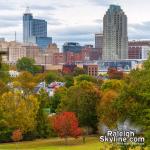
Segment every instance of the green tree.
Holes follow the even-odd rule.
[[[93,82],[91,83],[96,83],[97,85],[98,81],[95,77],[94,77],[84,74],[82,75],[80,75],[74,78],[75,84],[80,84],[80,82],[84,81]]]
[[[47,108],[49,108],[50,98],[47,92],[43,90],[42,89],[38,95],[39,107],[37,115],[37,128],[36,126],[37,136],[39,138],[47,138],[50,134],[50,129],[48,119],[48,115],[49,114],[45,113],[44,109]]]
[[[73,76],[69,75],[66,75],[64,76],[65,80],[65,86],[68,88],[74,85],[74,80]]]
[[[48,72],[45,77],[46,83],[49,84],[52,82],[57,81],[64,81],[63,77],[57,72],[53,72],[55,71],[51,72],[53,71],[49,72]]]
[[[125,81],[124,80],[120,80],[113,79],[109,80],[104,81],[101,87],[102,90],[105,91],[110,90],[114,90],[120,93],[123,89],[125,85]]]
[[[85,74],[85,70],[82,68],[76,67],[73,72],[73,76],[78,76],[84,74]]]
[[[101,95],[99,90],[93,83],[85,81],[82,81],[80,84],[73,86],[68,89],[66,97],[63,97],[59,106],[59,111],[71,111],[76,113],[79,120],[80,126],[89,128],[90,127],[94,129],[96,129],[97,125],[97,120],[96,107],[97,103],[100,98]]]
[[[128,119],[134,124],[140,127],[141,127],[142,130],[146,140],[145,143],[145,144],[149,145],[150,143],[150,106],[150,81],[150,58],[146,61],[145,61],[142,69],[138,69],[131,71],[131,72],[127,78],[125,79],[126,85],[120,95],[116,102],[114,102],[114,106],[117,111],[120,112],[120,120],[123,121],[127,119]]]
[[[57,111],[57,109],[61,101],[61,98],[62,100],[64,96],[65,98],[67,91],[68,90],[64,87],[60,87],[62,88],[57,89],[53,97],[51,97],[50,102],[50,107],[51,113],[56,113]]]
[[[9,74],[9,66],[6,64],[1,63],[0,72],[0,80],[6,83],[9,82],[10,79]]]
[[[18,70],[21,71],[27,71],[33,74],[38,73],[41,69],[41,67],[35,65],[35,63],[34,59],[29,58],[25,57],[22,58],[18,60],[16,65]]]

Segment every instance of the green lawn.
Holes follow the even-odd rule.
[[[109,148],[108,144],[101,144],[98,140],[98,138],[94,137],[88,137],[86,142],[84,145],[82,142],[82,138],[76,139],[69,139],[67,147],[64,143],[64,141],[63,139],[55,138],[43,140],[38,140],[27,142],[21,142],[17,144],[17,150],[109,150]],[[13,143],[9,144],[0,144],[0,150],[16,150],[16,145]]]

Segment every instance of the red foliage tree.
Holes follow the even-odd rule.
[[[107,74],[108,72],[109,79],[122,79],[124,74],[123,75],[123,71],[118,71],[117,68],[111,67],[109,68]]]
[[[52,127],[56,133],[57,133],[59,137],[64,138],[65,138],[66,142],[67,145],[67,138],[70,137],[79,138],[77,137],[81,135],[81,130],[78,126],[78,120],[75,114],[76,113],[70,112],[64,112],[62,113],[61,113],[55,116],[54,117],[52,120]]]

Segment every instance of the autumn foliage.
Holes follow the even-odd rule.
[[[109,68],[107,74],[108,72],[109,79],[123,79],[123,74],[124,76],[123,71],[119,71],[115,68]]]
[[[17,129],[18,130],[13,131],[12,135],[12,139],[14,142],[18,142],[18,141],[22,140],[23,136],[22,138],[22,134],[21,130]]]
[[[72,137],[76,138],[81,135],[81,130],[78,126],[78,120],[76,116],[73,112],[65,112],[61,113],[55,116],[54,117],[52,120],[52,127],[57,134],[62,138]]]

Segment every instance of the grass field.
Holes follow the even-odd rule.
[[[68,145],[65,145],[63,139],[55,138],[43,140],[38,140],[27,142],[19,142],[17,145],[17,150],[109,150],[110,148],[108,144],[104,144],[100,143],[97,137],[88,137],[86,142],[84,145],[81,138],[77,139],[69,139],[68,141]],[[0,150],[16,150],[16,144],[14,143],[10,143],[12,144],[0,144]],[[139,150],[138,148],[135,150]]]

